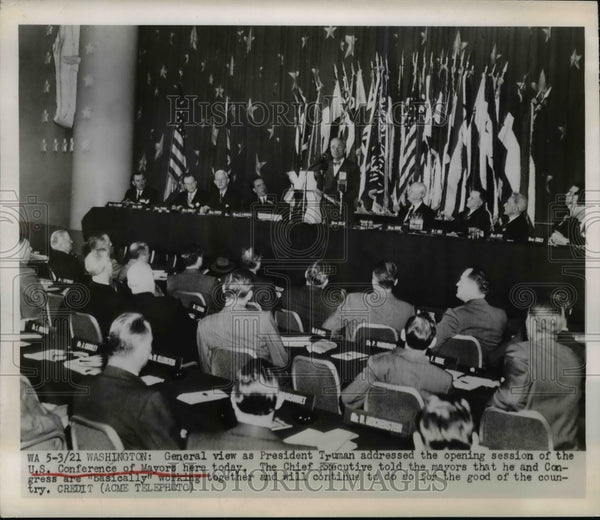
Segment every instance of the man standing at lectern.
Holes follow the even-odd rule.
[[[323,215],[327,218],[332,219],[337,211],[337,219],[341,220],[343,216],[339,215],[340,193],[343,205],[346,207],[345,212],[353,213],[358,196],[360,185],[360,171],[358,165],[345,157],[345,142],[338,138],[333,138],[330,143],[331,159],[324,160],[320,165],[316,176],[317,186],[322,192],[323,196],[322,201]]]

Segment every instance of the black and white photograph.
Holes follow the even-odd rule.
[[[203,514],[225,515],[400,514],[391,503],[373,511],[366,501],[354,509],[344,498],[456,498],[444,513],[428,502],[420,514],[490,514],[490,506],[469,507],[469,498],[502,499],[497,515],[524,514],[510,501],[546,498],[536,506],[547,514],[591,514],[598,443],[595,267],[600,206],[598,164],[598,11],[594,2],[459,2],[410,4],[357,2],[254,7],[229,0],[222,5],[164,4],[126,2],[110,14],[75,1],[36,14],[28,2],[3,7],[2,68],[2,290],[2,428],[11,435],[2,441],[2,481],[12,486],[1,498],[9,516],[124,513],[115,499],[135,498],[147,514],[195,515],[194,500],[232,498],[230,506],[215,502]],[[310,509],[310,498],[336,497],[329,512]],[[82,506],[92,498],[106,504],[105,513]],[[282,501],[264,505],[265,493]]]

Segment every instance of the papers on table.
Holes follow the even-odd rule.
[[[150,375],[146,375],[141,377],[142,381],[148,386],[151,386],[158,383],[162,383],[164,380],[164,378],[157,377],[157,376]]]
[[[226,393],[221,390],[217,389],[211,389],[209,390],[199,391],[195,392],[180,394],[177,399],[187,404],[193,405],[195,404],[223,399],[229,397]]]
[[[21,340],[38,340],[42,338],[41,334],[33,332],[29,333],[21,332],[19,335]]]
[[[82,361],[89,358],[78,358],[67,361],[65,361],[64,366],[68,369],[79,373],[83,375],[95,375],[99,374],[103,370],[98,366],[94,366],[93,367],[94,363],[82,363]]]
[[[348,361],[358,359],[363,359],[368,357],[368,355],[366,354],[355,351],[348,351],[350,352],[346,352],[332,355],[331,357],[345,361]]]
[[[40,361],[62,361],[66,359],[67,355],[64,351],[56,349],[50,349],[34,353],[30,353],[22,355],[26,358],[35,360]]]
[[[337,348],[337,344],[328,340],[322,339],[314,343],[306,346],[306,347],[309,352],[314,353],[321,354]]]
[[[339,428],[325,432],[321,432],[312,428],[308,428],[283,440],[288,444],[296,444],[308,446],[314,446],[321,450],[332,451],[336,451],[340,450],[345,451],[355,449],[357,445],[350,440],[357,438],[358,434]]]
[[[296,347],[301,348],[311,344],[311,335],[302,335],[300,336],[283,336],[281,337],[283,345],[286,347]]]
[[[460,372],[452,370],[445,370],[453,376],[453,387],[458,389],[471,390],[482,387],[494,388],[500,386],[500,382],[495,380],[470,375],[466,375]]]

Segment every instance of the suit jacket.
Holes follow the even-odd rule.
[[[347,187],[346,191],[343,195],[343,202],[347,204],[350,212],[354,211],[354,202],[358,197],[360,186],[360,171],[357,164],[346,158],[344,158],[336,177],[334,174],[334,166],[332,160],[327,161],[326,168],[323,168],[316,177],[318,190],[319,189],[331,197],[335,200],[339,200],[338,181],[341,172],[346,172],[346,177]]]
[[[291,287],[282,298],[286,309],[296,312],[299,316],[302,322],[305,332],[310,332],[313,327],[322,328],[324,323],[337,309],[338,305],[331,298],[327,298],[327,295],[322,288],[314,286],[305,285],[300,287]]]
[[[73,413],[95,421],[106,423],[113,427],[121,439],[126,450],[181,450],[181,443],[178,433],[178,428],[165,399],[159,391],[146,385],[139,377],[123,369],[108,365],[102,373],[96,376],[87,376],[81,383],[89,388],[89,393],[79,393],[75,396],[73,404]]]
[[[167,277],[167,292],[172,295],[176,291],[200,292],[204,297],[209,311],[216,308],[216,291],[218,287],[218,281],[215,277],[203,274],[198,269],[187,269],[177,274]]]
[[[500,343],[506,328],[507,318],[504,310],[489,305],[484,298],[469,301],[463,305],[446,311],[441,320],[437,325],[437,343],[433,352],[441,352],[444,344],[447,340],[457,334],[470,335],[476,338],[480,343],[484,368],[488,363],[489,359],[494,356],[494,352]]]
[[[159,200],[158,194],[156,190],[152,188],[147,186],[142,192],[139,198],[137,194],[137,189],[133,187],[127,190],[123,198],[123,202],[127,201],[131,202],[151,205],[156,204]]]
[[[153,352],[170,356],[181,356],[186,361],[197,361],[197,355],[194,338],[194,329],[195,323],[190,319],[180,303],[169,296],[158,297],[151,293],[142,293],[131,296],[127,304],[129,311],[142,313],[151,325],[153,336]]]
[[[265,207],[265,209],[273,209],[276,204],[275,196],[271,194],[267,194],[265,202],[262,202],[256,194],[252,191],[252,196],[246,201],[246,206],[249,211],[256,207],[256,208]]]
[[[199,322],[197,330],[197,338],[198,354],[204,370],[213,374],[212,363],[212,354],[215,349],[225,348],[242,351],[253,351],[257,356],[266,360],[278,367],[285,367],[288,362],[288,355],[283,345],[272,314],[266,311],[256,311],[248,310],[244,311],[234,310],[230,307],[225,307],[222,311],[208,316]]]
[[[413,211],[412,215],[416,217],[419,216],[423,219],[423,229],[428,231],[432,227],[435,217],[435,213],[430,207],[423,203],[421,203],[418,208]],[[410,203],[401,207],[399,211],[398,216],[399,221],[403,224],[409,225],[405,220],[409,211],[412,206]]]
[[[206,194],[199,189],[198,188],[192,200],[191,205],[188,202],[188,191],[184,190],[178,193],[172,200],[171,205],[176,206],[182,206],[186,208],[199,208],[206,204]]]
[[[510,222],[507,222],[502,225],[500,230],[505,240],[511,240],[515,242],[527,242],[530,234],[529,225],[527,219],[527,214],[524,212]]]
[[[89,299],[86,304],[81,310],[75,309],[79,312],[90,314],[96,318],[104,337],[108,336],[109,330],[113,320],[121,314],[124,310],[126,305],[123,299],[111,286],[91,281],[87,286],[89,290]]]
[[[83,263],[78,257],[72,254],[57,250],[51,249],[49,253],[49,259],[48,263],[49,267],[58,279],[64,281],[69,280],[75,283],[80,283],[86,281],[87,277]]]
[[[508,411],[535,410],[542,414],[550,424],[555,449],[577,449],[577,424],[583,387],[584,361],[583,350],[579,356],[575,350],[558,343],[542,340],[534,343],[523,342],[510,345],[506,352],[504,368],[504,382],[491,398],[489,405]]]
[[[428,358],[420,352],[397,347],[393,351],[379,354],[370,357],[366,367],[342,393],[342,400],[347,407],[362,408],[367,393],[372,383],[379,382],[416,388],[425,400],[433,394],[447,394],[452,387],[452,376],[444,370],[430,363]]]
[[[229,185],[224,195],[221,197],[219,190],[215,188],[211,188],[206,204],[213,210],[217,211],[230,211],[237,210],[239,206],[239,198],[233,187]]]
[[[585,237],[583,233],[582,222],[578,219],[569,215],[553,226],[553,231],[558,231],[574,245],[585,245]]]
[[[456,231],[466,233],[469,228],[476,228],[482,230],[486,236],[489,234],[492,227],[492,218],[490,213],[486,206],[482,205],[470,214],[468,209],[459,214],[455,222],[455,226]]]
[[[326,320],[323,326],[326,329],[336,331],[345,327],[345,335],[348,340],[352,339],[355,330],[360,323],[373,324],[380,324],[389,326],[400,332],[404,327],[409,318],[415,314],[414,306],[397,298],[392,293],[366,292],[349,294],[344,302],[331,317]]]

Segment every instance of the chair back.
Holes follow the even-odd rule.
[[[96,354],[103,342],[103,337],[98,323],[95,317],[89,314],[77,312],[72,312],[69,317],[69,321],[72,344],[73,348],[81,349]]]
[[[63,450],[67,449],[66,439],[64,432],[52,431],[30,440],[21,442],[21,450],[33,451],[34,450]]]
[[[396,347],[398,342],[398,334],[396,330],[389,326],[381,324],[363,323],[358,324],[351,339],[352,341],[372,347],[392,349]]]
[[[315,400],[314,404],[315,408],[325,410],[337,414],[341,414],[340,403],[341,390],[340,387],[340,381],[337,370],[331,361],[315,358],[303,356],[296,356],[293,361],[291,371],[294,391],[307,395],[314,396]]]
[[[492,407],[485,409],[480,424],[480,444],[491,449],[514,450],[553,450],[553,441],[551,429],[547,420],[539,412],[532,410],[524,410],[517,412],[511,412]]]
[[[417,416],[424,407],[424,401],[422,396],[415,388],[404,386],[395,385],[379,382],[374,382],[371,386],[367,394],[364,407],[366,412],[373,416],[402,424],[402,435],[411,435],[415,429],[415,421]]]
[[[481,347],[478,340],[473,336],[457,334],[445,342],[440,348],[435,351],[435,355],[456,360],[459,365],[471,368],[482,369],[482,354]]]
[[[173,292],[172,296],[181,302],[186,311],[196,320],[203,318],[207,312],[207,305],[205,297],[200,292],[183,291],[179,290]]]
[[[110,425],[90,420],[81,416],[73,415],[70,421],[70,427],[73,450],[109,450],[124,451],[124,446],[118,434]]]
[[[255,353],[251,351],[241,351],[228,348],[219,348],[212,351],[210,370],[211,374],[231,381],[235,380],[238,372],[245,364],[256,357]]]
[[[299,316],[296,312],[284,309],[280,309],[275,311],[275,320],[277,324],[279,331],[285,333],[300,333],[304,332],[302,322]]]

